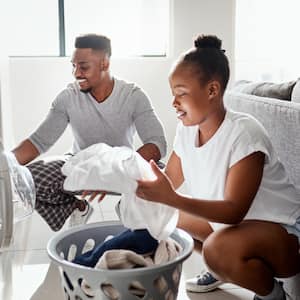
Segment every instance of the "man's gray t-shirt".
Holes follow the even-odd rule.
[[[38,128],[29,138],[32,143],[36,146],[40,153],[46,152],[58,139],[65,130],[68,124],[70,124],[74,137],[73,148],[73,154],[95,143],[105,143],[111,146],[127,146],[133,149],[133,139],[135,132],[137,132],[143,144],[152,143],[158,146],[162,157],[166,155],[166,142],[162,125],[154,111],[150,101],[143,91],[133,83],[128,83],[124,81],[114,78],[114,86],[111,95],[104,101],[99,103],[94,99],[90,93],[85,93],[81,92],[77,83],[72,83],[56,97],[46,118]]]

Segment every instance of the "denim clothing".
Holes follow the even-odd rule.
[[[128,229],[123,232],[108,240],[98,245],[93,249],[87,252],[76,257],[72,262],[78,264],[90,267],[95,267],[98,261],[105,251],[115,249],[122,249],[134,251],[135,253],[143,255],[143,254],[155,252],[158,245],[158,241],[152,237],[146,229],[136,230],[132,231]]]
[[[299,244],[300,246],[300,215],[297,219],[295,224],[293,225],[280,224],[288,231],[288,233],[293,234],[298,237]]]

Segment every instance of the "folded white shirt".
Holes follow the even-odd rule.
[[[91,146],[81,151],[67,161],[62,168],[63,174],[67,176],[64,183],[64,189],[69,191],[88,190],[100,190],[117,192],[122,193],[120,208],[120,216],[124,226],[130,229],[147,229],[152,236],[159,240],[164,240],[172,233],[176,226],[178,218],[178,210],[169,206],[158,203],[150,202],[137,197],[135,193],[137,186],[136,180],[140,179],[147,180],[155,180],[155,175],[152,170],[150,164],[145,160],[135,151],[127,147],[111,147],[103,143],[99,143]]]

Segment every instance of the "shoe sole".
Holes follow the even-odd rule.
[[[86,214],[81,217],[80,221],[76,220],[77,221],[73,221],[72,218],[69,223],[69,227],[74,227],[86,224],[90,218],[94,210],[92,206],[90,206],[88,212],[86,212]]]
[[[217,282],[215,283],[210,285],[204,286],[199,286],[195,284],[191,285],[190,286],[187,282],[186,285],[186,290],[190,292],[204,293],[212,291],[216,289],[221,285],[224,283],[220,282]]]
[[[85,216],[83,217],[85,217],[85,221],[84,224],[86,224],[90,218],[93,213],[94,210],[93,207],[90,206],[89,210]]]

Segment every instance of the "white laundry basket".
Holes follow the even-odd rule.
[[[193,249],[193,240],[187,233],[179,229],[175,230],[171,237],[181,245],[183,250],[176,259],[165,264],[151,267],[143,268],[116,270],[112,270],[96,269],[83,266],[70,262],[76,255],[76,253],[82,253],[86,243],[90,243],[94,241],[96,245],[102,242],[109,235],[116,235],[125,229],[120,222],[106,222],[94,223],[70,229],[57,234],[48,242],[47,250],[50,257],[59,267],[66,299],[71,300],[145,300],[175,300],[177,296],[183,261],[189,257]],[[138,296],[132,292],[132,287],[138,285],[145,292]],[[87,283],[90,288],[91,293],[86,294],[81,284],[83,280]],[[110,293],[108,287],[114,291],[114,296]]]

